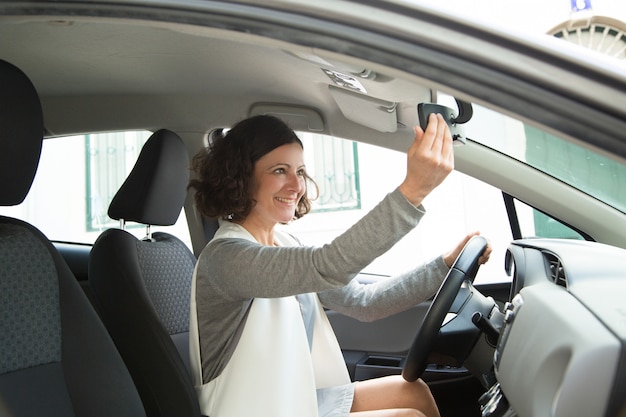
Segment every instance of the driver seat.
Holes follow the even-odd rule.
[[[152,134],[143,147],[133,169],[114,197],[108,209],[108,216],[120,222],[123,228],[106,230],[98,237],[90,253],[89,270],[89,281],[104,321],[132,375],[149,417],[200,417],[201,411],[189,371],[189,320],[191,285],[196,258],[187,246],[175,236],[164,232],[149,233],[150,225],[169,226],[175,224],[184,204],[189,176],[189,158],[182,139],[172,131],[161,129]],[[147,225],[146,238],[138,239],[123,229],[126,221]]]
[[[134,416],[145,416],[144,409],[129,373],[102,323],[68,266],[49,240],[34,226],[15,218],[0,216],[0,415],[13,417],[45,415],[85,417]],[[8,62],[0,60],[0,206],[12,206],[20,204],[28,194],[38,166],[44,131],[42,108],[34,86],[22,71]]]

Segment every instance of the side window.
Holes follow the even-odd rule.
[[[545,238],[560,238],[580,240],[585,240],[585,238],[581,233],[553,218],[516,199],[514,199],[515,209],[520,228],[521,237],[526,238],[540,237]]]
[[[301,132],[297,132],[307,150],[305,156],[306,160],[307,172],[316,180],[320,193],[313,209],[318,212],[345,210],[357,210],[361,208],[361,197],[358,156],[358,147],[356,142],[336,138],[324,135]]]
[[[329,242],[361,218],[370,210],[388,193],[394,190],[405,177],[406,154],[371,145],[320,135],[314,135],[298,132],[298,136],[303,140],[307,170],[320,187],[321,195],[335,193],[339,196],[350,196],[345,206],[337,205],[331,208],[322,197],[313,203],[313,212],[286,227],[305,244],[322,245]],[[469,232],[477,230],[491,241],[494,250],[492,261],[480,268],[477,283],[509,281],[500,262],[512,238],[505,207],[500,190],[455,171],[423,203],[427,213],[417,227],[385,254],[377,259],[363,271],[368,274],[387,276],[408,270],[451,249]]]
[[[84,229],[88,232],[100,232],[107,228],[116,227],[117,223],[107,216],[108,205],[134,165],[143,146],[152,132],[140,131],[93,134],[50,141],[49,151],[57,153],[57,155],[46,155],[56,160],[60,150],[77,145],[83,138],[85,157],[85,172],[84,176],[86,197],[85,202],[86,224]],[[75,168],[82,164],[73,164]],[[137,225],[129,225],[129,227],[137,227]]]
[[[107,216],[108,205],[117,191],[132,169],[142,147],[152,132],[145,131],[120,132],[92,134],[44,139],[40,161],[35,179],[27,197],[21,205],[2,209],[2,214],[22,219],[38,227],[50,240],[57,241],[92,244],[102,231],[120,225]],[[191,247],[191,243],[184,213],[181,212],[177,224],[164,229],[182,239]],[[125,229],[140,238],[145,236],[145,226],[128,223]],[[153,232],[160,229],[157,227],[151,227]]]

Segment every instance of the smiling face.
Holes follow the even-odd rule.
[[[254,165],[253,182],[253,199],[257,202],[244,222],[244,226],[270,230],[278,223],[286,223],[293,220],[298,203],[306,191],[306,175],[302,147],[297,143],[290,143],[278,147],[261,157]]]

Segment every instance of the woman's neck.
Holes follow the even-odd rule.
[[[238,223],[243,227],[253,236],[258,243],[263,245],[270,246],[275,246],[276,244],[274,238],[274,228],[273,224],[271,227],[264,226],[255,222],[251,219],[247,219],[242,222]]]

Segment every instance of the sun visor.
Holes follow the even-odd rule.
[[[371,97],[331,85],[329,88],[330,92],[341,111],[346,118],[354,122],[381,132],[388,133],[392,133],[397,131],[397,114],[396,109],[397,103],[387,101]]]
[[[318,111],[312,108],[300,106],[270,103],[257,103],[252,105],[249,111],[249,116],[264,115],[271,115],[281,119],[292,129],[298,131],[324,132],[325,128],[324,120]]]

